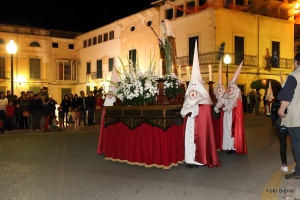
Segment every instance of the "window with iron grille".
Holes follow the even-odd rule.
[[[192,66],[193,64],[193,60],[195,45],[196,40],[197,42],[198,47],[197,48],[199,47],[199,37],[197,36],[193,37],[190,37],[189,40],[189,66]]]
[[[88,47],[87,46],[87,40],[84,40],[84,48]]]
[[[102,60],[97,60],[97,65],[96,78],[99,79],[97,78],[102,78]]]
[[[114,62],[114,58],[109,58],[109,71],[112,71],[113,70]]]
[[[5,57],[2,57],[1,55],[0,60],[0,78],[6,78],[5,75]]]
[[[170,20],[173,19],[173,8],[169,9],[167,9],[166,12],[166,19]]]
[[[244,59],[244,37],[236,36],[234,38],[234,55],[235,53],[234,60],[234,64],[236,65],[240,65],[240,64]]]
[[[92,39],[90,39],[92,38],[88,39],[88,46],[91,46],[92,44]]]
[[[29,78],[32,79],[41,79],[41,60],[38,58],[29,58]]]

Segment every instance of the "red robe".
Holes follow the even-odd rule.
[[[214,166],[220,166],[219,158],[217,154],[217,150],[216,145],[214,130],[212,118],[212,112],[211,105],[207,104],[200,104],[199,107],[199,114],[194,119],[195,121],[194,140],[196,147],[195,157],[195,161],[203,164],[206,165],[210,168]],[[187,118],[186,116],[185,120],[185,122]]]
[[[236,149],[236,153],[239,154],[244,154],[248,153],[247,148],[245,132],[244,121],[243,104],[241,100],[237,100],[237,105],[232,111],[232,137],[234,137],[234,148]],[[221,110],[220,121],[220,137],[221,137],[219,141],[223,141],[223,121],[224,111]]]

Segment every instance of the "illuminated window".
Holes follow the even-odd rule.
[[[57,61],[58,73],[58,80],[62,80],[67,81],[65,80],[76,81],[77,79],[77,64],[78,64],[76,60],[59,60]]]
[[[38,58],[29,58],[29,78],[32,79],[41,79],[41,60]]]

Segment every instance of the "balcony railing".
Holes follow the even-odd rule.
[[[218,56],[218,52],[213,52],[211,53],[199,54],[199,61],[200,65],[206,65],[213,64],[218,65],[219,63]],[[257,56],[245,55],[244,54],[243,66],[249,67],[253,67],[253,68],[258,66],[258,60]],[[284,69],[293,69],[293,65],[292,61],[293,59],[284,58],[280,58],[279,64],[279,68]],[[177,60],[177,64],[181,66],[190,66],[189,61],[189,56],[186,56],[182,57],[178,57]],[[235,54],[230,54],[229,52],[229,56],[231,57],[231,64],[239,65],[241,63],[235,63]],[[266,60],[263,60],[264,66],[260,66],[263,68],[267,67],[266,66]]]

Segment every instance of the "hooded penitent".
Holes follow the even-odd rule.
[[[114,65],[112,72],[111,79],[111,83],[110,83],[108,91],[105,97],[104,106],[113,106],[114,102],[116,102],[116,100],[115,93],[117,89],[115,85],[112,83],[117,83],[119,81],[119,77],[115,66]]]
[[[181,111],[181,115],[186,115],[194,106],[198,106],[198,104],[213,104],[209,94],[205,88],[203,82],[201,75],[199,63],[197,46],[197,42],[195,42],[195,46],[193,62],[192,70],[191,79],[185,94],[185,97],[182,110]]]

